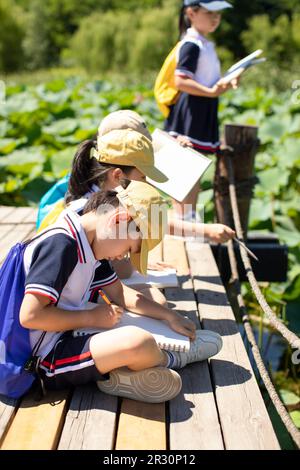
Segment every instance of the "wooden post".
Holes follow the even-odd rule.
[[[251,200],[254,186],[256,182],[254,167],[255,156],[259,146],[258,133],[258,128],[254,126],[248,126],[233,124],[227,124],[225,127],[225,146],[218,154],[214,184],[214,196],[216,217],[218,222],[228,225],[234,229],[234,226],[229,196],[229,191],[228,174],[225,162],[225,156],[229,156],[232,160],[234,170],[236,185],[239,209],[242,227],[245,239],[247,235],[248,222]]]

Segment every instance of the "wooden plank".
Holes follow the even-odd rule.
[[[0,252],[1,250],[1,246],[4,242],[6,240],[10,237],[15,227],[15,225],[13,224],[0,224]]]
[[[122,408],[120,418],[116,446],[116,450],[165,450],[166,448],[165,408],[162,404],[152,404],[139,402],[132,400],[123,400]]]
[[[160,243],[160,244],[150,251],[148,255],[148,262],[150,263],[154,263],[160,261],[162,261],[162,243]]]
[[[222,450],[224,447],[218,417],[213,388],[210,377],[207,361],[191,364],[180,371],[183,384],[182,392],[176,398],[170,402],[170,450],[188,450],[193,449],[198,450],[217,449]],[[181,240],[168,238],[164,242],[164,261],[175,264],[179,278],[179,289],[171,288],[165,289],[165,294],[177,311],[193,320],[199,329],[199,322],[192,281],[190,277],[184,242]]]
[[[108,450],[113,449],[115,438],[116,420],[118,404],[118,398],[103,393],[97,388],[95,384],[77,387],[73,395],[66,418],[58,448],[60,450]]]
[[[16,225],[9,225],[10,229],[8,233],[6,233],[4,237],[0,242],[0,264],[2,263],[10,249],[13,245],[17,243],[25,240],[30,237],[35,227],[31,224],[20,224]]]
[[[15,207],[5,206],[0,206],[0,223],[5,222],[6,218],[14,211]]]
[[[3,450],[52,450],[56,449],[60,435],[64,419],[68,396],[68,392],[63,391],[57,392],[48,392],[46,396],[40,401],[35,401],[31,394],[27,396],[23,399],[19,408],[3,442],[1,448]]]
[[[204,328],[219,332],[223,338],[223,347],[219,354],[217,359],[210,359],[210,365],[215,388],[216,400],[226,449],[258,450],[263,449],[279,449],[279,445],[257,383],[231,308],[227,298],[225,290],[221,281],[216,263],[209,245],[195,243],[187,243],[187,251],[197,297],[200,315]]]
[[[123,399],[121,406],[119,424],[116,443],[116,449],[137,449],[150,450],[159,449],[166,450],[166,434],[165,411],[165,403],[151,405],[132,400]],[[162,243],[149,252],[149,261],[153,263],[162,260]],[[149,440],[149,430],[152,429],[153,436]]]
[[[12,212],[8,213],[6,217],[2,221],[2,223],[14,224],[27,223],[31,223],[35,224],[36,219],[34,218],[33,220],[33,214],[37,211],[31,207],[15,207]]]
[[[0,395],[0,446],[3,441],[5,437],[7,431],[14,417],[16,412],[17,400],[16,400]]]
[[[36,225],[37,216],[38,212],[38,209],[36,208],[29,208],[28,214],[23,218],[22,222],[25,223],[30,223]]]

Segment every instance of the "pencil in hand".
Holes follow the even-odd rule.
[[[99,291],[98,291],[100,295],[104,301],[107,305],[112,305],[111,302],[106,295],[103,290],[99,289]],[[109,312],[111,317],[112,316],[115,315],[111,312]]]
[[[111,303],[107,296],[106,295],[103,290],[99,289],[99,293],[107,305],[111,305]]]

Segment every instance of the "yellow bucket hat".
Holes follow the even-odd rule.
[[[122,206],[124,207],[139,229],[142,235],[142,241],[140,253],[131,253],[130,257],[133,265],[143,275],[147,274],[148,253],[162,241],[167,228],[167,218],[168,206],[157,190],[145,182],[131,181],[126,190],[120,186],[116,188],[118,198]]]
[[[169,179],[155,167],[154,159],[154,155],[152,143],[148,138],[139,132],[131,129],[122,129],[120,130],[113,130],[103,135],[98,135],[97,142],[97,148],[93,151],[92,156],[96,158],[99,162],[117,165],[132,166],[136,168],[144,174],[144,175],[157,182],[165,182]]]

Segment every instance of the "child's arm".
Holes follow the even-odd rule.
[[[20,323],[25,328],[53,332],[57,332],[83,328],[111,328],[120,321],[124,309],[115,305],[100,305],[92,310],[65,310],[57,307],[50,303],[50,299],[37,294],[25,294],[20,311]]]
[[[171,235],[177,235],[181,234],[187,237],[195,237],[200,238],[211,241],[217,243],[224,243],[236,236],[235,231],[229,227],[223,224],[207,224],[184,221],[179,219],[173,218],[171,216],[168,221],[169,230]]]
[[[113,302],[121,306],[134,313],[151,317],[157,319],[167,321],[169,325],[173,330],[178,332],[191,338],[191,340],[195,339],[195,326],[193,322],[187,318],[184,317],[175,311],[163,306],[152,300],[147,298],[141,293],[123,284],[119,281],[118,281],[113,284],[106,286],[105,291]]]
[[[194,96],[201,96],[206,97],[215,98],[226,92],[229,89],[233,88],[233,83],[231,82],[223,84],[222,81],[217,82],[214,86],[210,88],[200,84],[188,76],[176,75],[175,78],[175,86],[179,91],[187,93]]]

